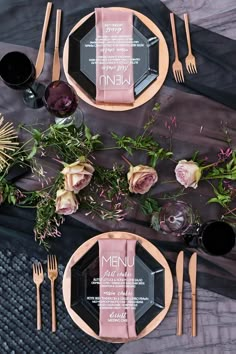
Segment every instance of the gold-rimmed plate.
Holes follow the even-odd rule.
[[[99,337],[98,332],[99,319],[98,318],[99,308],[98,304],[93,305],[86,300],[91,298],[91,294],[95,299],[99,289],[95,286],[91,286],[93,279],[98,277],[97,256],[98,258],[97,241],[101,239],[131,239],[137,241],[136,254],[137,261],[135,262],[138,274],[138,278],[142,277],[145,281],[145,294],[135,294],[148,299],[143,306],[139,306],[135,311],[137,339],[144,337],[158,326],[167,314],[172,300],[173,292],[173,282],[171,272],[167,262],[165,258],[155,246],[145,239],[137,235],[131,233],[114,231],[101,234],[87,241],[77,249],[70,259],[66,267],[63,279],[63,291],[64,301],[68,312],[74,322],[86,333],[97,339],[115,343],[120,342],[127,342],[131,339],[117,338],[103,338]]]
[[[136,11],[130,9],[117,7],[116,10],[128,11],[132,11],[134,15],[137,19],[136,23],[141,22],[153,36],[154,39],[155,35],[158,41],[157,45],[153,42],[149,40],[150,52],[148,55],[150,61],[148,66],[154,66],[147,72],[145,80],[142,82],[137,82],[135,89],[135,101],[132,105],[122,104],[106,104],[98,103],[94,100],[95,94],[95,89],[93,85],[90,85],[92,80],[88,80],[84,77],[85,82],[80,81],[77,77],[76,68],[73,69],[75,76],[69,69],[69,64],[71,65],[71,60],[69,60],[69,52],[72,46],[81,45],[77,43],[77,38],[70,42],[71,35],[79,32],[78,30],[82,29],[85,23],[89,21],[94,17],[94,13],[89,14],[83,18],[74,26],[67,39],[64,47],[63,60],[63,64],[66,77],[68,81],[75,90],[79,97],[91,105],[100,109],[111,111],[123,111],[132,109],[138,107],[151,99],[160,89],[163,84],[167,74],[169,65],[169,57],[168,48],[164,37],[160,30],[152,21],[142,14]],[[78,50],[78,73],[80,70],[80,56]],[[155,63],[153,63],[152,58],[158,62],[155,69]],[[74,59],[72,62],[77,62]]]

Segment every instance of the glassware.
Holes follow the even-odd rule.
[[[45,86],[35,81],[35,77],[36,73],[34,64],[32,62],[27,56],[27,55],[21,52],[13,51],[15,52],[10,52],[3,56],[0,62],[0,75],[4,83],[9,87],[15,90],[23,90],[23,98],[24,102],[28,107],[36,109],[36,108],[40,108],[43,106],[43,102],[42,98],[44,94]]]
[[[47,87],[45,91],[44,98],[44,102],[45,106],[50,113],[55,116],[55,122],[58,124],[66,124],[73,123],[76,127],[80,127],[83,122],[83,115],[82,111],[78,107],[78,98],[73,88],[67,83],[61,80],[57,80],[50,83]]]
[[[201,225],[197,224],[188,230],[183,236],[184,239],[187,244],[194,247],[199,247],[207,253],[212,255],[219,256],[224,255],[230,252],[235,245],[235,233],[233,227],[229,224],[223,221],[213,220],[205,222]]]
[[[190,205],[182,201],[171,201],[164,204],[161,208],[159,212],[153,214],[152,219],[152,225],[156,230],[174,234],[176,236],[180,236],[192,225],[194,221],[194,217],[192,209]]]

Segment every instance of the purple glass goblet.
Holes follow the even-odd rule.
[[[78,107],[78,98],[73,88],[67,83],[61,80],[57,80],[50,83],[47,87],[45,91],[44,98],[44,103],[46,108],[55,118],[55,122],[58,124],[67,124],[72,123],[79,128],[83,122],[83,115],[82,111]]]

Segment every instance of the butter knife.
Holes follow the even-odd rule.
[[[60,66],[59,47],[60,32],[61,18],[61,10],[59,9],[57,10],[56,19],[56,23],[55,40],[54,55],[53,60],[52,79],[52,81],[55,81],[60,79]]]
[[[189,274],[191,286],[192,300],[192,336],[196,336],[197,334],[196,325],[197,327],[196,318],[196,289],[197,271],[197,254],[195,251],[191,257],[189,263]]]
[[[42,71],[44,65],[45,55],[45,42],[48,25],[51,11],[52,6],[52,2],[48,2],[47,5],[44,21],[43,29],[42,31],[41,40],[35,66],[36,72],[36,79],[38,78]]]
[[[182,251],[180,251],[177,258],[176,265],[176,272],[178,291],[178,303],[177,322],[177,330],[176,335],[180,336],[181,335],[182,335],[182,324],[183,304],[183,282],[184,262],[184,252]]]

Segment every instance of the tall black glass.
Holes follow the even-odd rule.
[[[200,247],[204,251],[209,254],[217,256],[221,256],[226,254],[230,252],[235,245],[235,233],[233,227],[229,224],[223,221],[213,220],[209,220],[211,221],[206,222],[201,225],[193,225],[183,236],[186,243],[191,246],[196,247]]]
[[[36,73],[35,67],[31,60],[27,56],[27,55],[21,52],[13,51],[15,52],[10,52],[3,56],[0,62],[0,75],[4,83],[9,87],[15,90],[23,90],[23,99],[26,105],[31,108],[37,109],[43,107],[43,97],[45,89],[43,85],[35,81]]]

